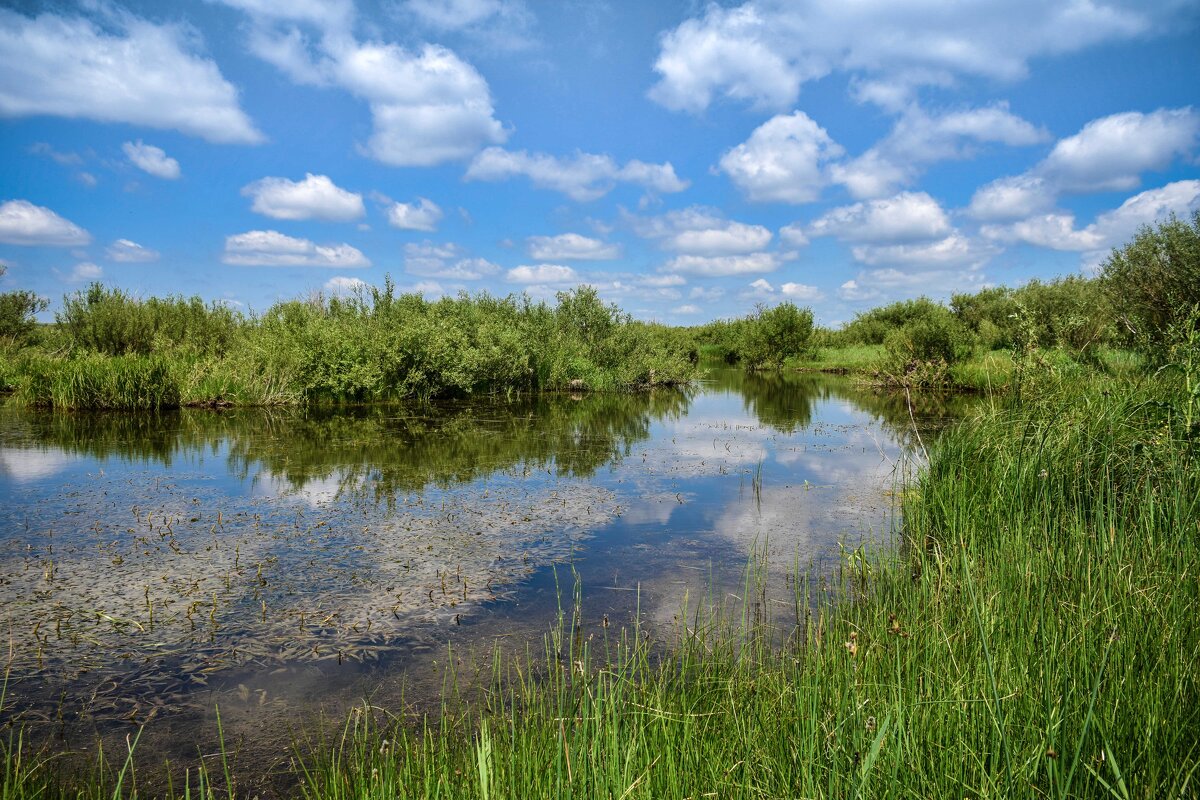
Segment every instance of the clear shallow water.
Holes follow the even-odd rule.
[[[914,433],[904,399],[864,391],[843,379],[808,375],[762,376],[715,369],[708,380],[688,391],[326,411],[186,411],[160,416],[27,413],[0,409],[0,596],[9,674],[3,720],[53,738],[56,747],[87,749],[100,736],[117,740],[145,725],[142,750],[184,761],[211,750],[216,706],[235,749],[266,765],[287,761],[290,728],[321,711],[335,716],[364,695],[390,708],[429,699],[440,691],[446,653],[539,644],[577,575],[590,621],[668,623],[688,593],[735,591],[751,552],[762,553],[777,576],[889,530],[896,465]],[[917,414],[924,424],[948,413],[936,405]]]

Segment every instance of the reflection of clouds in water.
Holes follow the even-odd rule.
[[[131,680],[146,691],[240,664],[375,658],[414,636],[416,623],[451,624],[473,612],[480,602],[509,595],[524,576],[545,565],[567,559],[578,544],[615,516],[617,505],[611,492],[576,481],[498,480],[387,504],[339,490],[336,476],[297,488],[272,478],[258,483],[249,497],[231,497],[185,480],[174,483],[143,474],[137,477],[108,475],[79,488],[63,487],[67,501],[39,507],[22,539],[32,547],[11,547],[0,559],[0,599],[5,627],[19,631],[56,631],[62,636],[15,637],[14,674],[37,675],[77,690],[82,701],[98,684],[119,691],[107,677],[124,673],[122,697],[133,692]]]
[[[298,484],[282,475],[264,469],[255,479],[252,494],[257,497],[284,499],[294,499],[314,509],[330,506],[336,502],[344,493],[361,487],[362,481],[360,476],[347,476],[341,471],[336,471],[329,476],[312,478]]]
[[[0,447],[0,478],[11,480],[17,483],[27,483],[34,482],[55,476],[77,461],[78,457],[72,456],[57,448],[18,448]]]

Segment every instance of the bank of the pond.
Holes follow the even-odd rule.
[[[854,376],[871,384],[890,387],[933,388],[954,391],[981,392],[1005,392],[1014,390],[1034,373],[1048,369],[1090,380],[1093,373],[1098,372],[1115,377],[1132,377],[1143,365],[1142,359],[1132,351],[1107,348],[1097,349],[1091,360],[1081,360],[1078,353],[1067,349],[1033,349],[1023,356],[1010,350],[974,350],[967,357],[950,364],[923,362],[897,363],[884,346],[865,344],[816,348],[809,355],[788,359],[786,369]]]
[[[519,662],[496,662],[493,687],[467,700],[449,692],[440,712],[416,721],[402,710],[365,707],[335,736],[297,744],[294,793],[309,797],[735,797],[1177,797],[1196,794],[1200,760],[1200,482],[1194,426],[1197,401],[1164,381],[1064,380],[1043,376],[1017,407],[988,407],[938,440],[926,470],[904,496],[905,526],[895,549],[847,554],[833,582],[797,581],[791,603],[802,622],[783,644],[770,633],[770,609],[753,572],[738,600],[723,605],[704,598],[678,619],[671,654],[659,659],[639,629],[620,630],[587,616],[586,588],[578,612],[569,600],[543,651]],[[118,753],[106,771],[65,788],[50,761],[20,755],[19,739],[9,738],[5,762],[5,798],[133,796]],[[214,758],[201,786],[193,774],[191,795],[225,796],[227,776]]]

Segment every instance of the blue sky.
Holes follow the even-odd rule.
[[[853,0],[725,3],[484,0],[208,0],[204,2],[8,2],[0,11],[0,257],[9,268],[0,289],[32,288],[53,302],[95,280],[142,295],[193,294],[260,312],[278,300],[394,282],[430,296],[481,291],[544,297],[585,282],[639,318],[686,324],[745,314],[758,302],[810,305],[826,325],[887,301],[1091,271],[1142,225],[1200,206],[1200,2]]]

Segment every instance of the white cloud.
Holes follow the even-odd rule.
[[[671,309],[671,313],[681,315],[693,315],[701,312],[701,309],[697,306],[693,304],[684,304]]]
[[[877,290],[860,286],[858,282],[852,279],[845,282],[839,287],[838,292],[839,298],[849,301],[865,301],[878,299],[881,295]]]
[[[741,255],[713,256],[681,255],[671,259],[661,268],[662,272],[707,277],[723,277],[737,275],[774,272],[781,265],[781,258],[773,253],[760,252]]]
[[[567,266],[551,264],[541,264],[537,265],[522,265],[509,270],[504,277],[507,282],[529,284],[556,284],[577,282],[581,279],[575,270]]]
[[[145,247],[128,239],[118,239],[106,249],[106,256],[112,261],[123,263],[144,263],[156,261],[160,258],[159,252]]]
[[[467,36],[492,49],[511,51],[530,48],[535,42],[531,32],[536,20],[524,3],[517,0],[403,0],[399,7],[420,25],[442,33],[453,33]]]
[[[495,118],[489,87],[478,71],[447,48],[428,43],[414,54],[399,45],[378,43],[343,45],[333,52],[333,72],[337,82],[368,101],[373,115],[374,131],[363,150],[371,157],[394,166],[427,166],[469,158],[485,145],[503,143],[509,134]]]
[[[353,295],[367,288],[368,284],[361,279],[355,277],[341,276],[335,276],[327,281],[324,285],[324,289],[331,294],[339,296],[344,296]]]
[[[499,181],[522,175],[528,177],[536,186],[561,192],[577,201],[591,201],[603,196],[613,189],[617,182],[627,182],[641,185],[654,192],[669,193],[683,191],[690,183],[677,177],[671,163],[653,164],[632,160],[620,168],[610,156],[578,152],[571,158],[562,158],[540,153],[529,154],[525,151],[508,151],[494,146],[478,153],[465,174],[466,180]]]
[[[1060,194],[1134,189],[1140,184],[1142,172],[1166,168],[1176,157],[1190,155],[1200,139],[1200,114],[1190,107],[1176,109],[1160,109],[1152,113],[1124,112],[1092,120],[1077,133],[1058,141],[1049,155],[1025,174],[997,179],[976,191],[968,211],[975,218],[987,221],[1016,220],[1050,212]],[[1043,231],[1052,236],[1052,231],[1043,226]]]
[[[916,180],[926,166],[940,160],[971,158],[978,144],[993,143],[1015,146],[1034,144],[1046,140],[1048,134],[1010,112],[1004,104],[931,115],[915,104],[908,104],[889,135],[855,159],[831,166],[830,173],[834,181],[845,185],[852,195],[859,198],[880,197]]]
[[[904,86],[949,84],[962,75],[1012,81],[1025,77],[1032,58],[1076,51],[1101,42],[1131,39],[1181,14],[1183,5],[1168,4],[1131,8],[1104,0],[1074,3],[1046,3],[1041,0],[991,0],[931,7],[921,0],[897,0],[887,3],[797,3],[784,0],[753,0],[731,9],[710,3],[699,16],[686,20],[660,38],[660,53],[654,67],[661,79],[650,89],[650,98],[671,109],[699,112],[719,97],[780,109],[794,104],[803,83],[840,70],[872,83],[858,91],[894,104],[902,101]]]
[[[611,260],[619,257],[620,249],[617,245],[606,243],[600,240],[573,233],[567,233],[555,236],[533,236],[528,238],[528,252],[531,257],[540,261],[567,260]]]
[[[257,230],[226,237],[222,262],[230,265],[249,266],[309,266],[339,268],[365,267],[371,264],[361,251],[347,244],[322,246],[305,239],[291,237],[272,230]]]
[[[443,219],[444,213],[440,207],[431,200],[423,197],[418,197],[415,203],[403,203],[395,202],[386,207],[386,212],[389,224],[397,229],[431,232],[436,231],[438,223]]]
[[[804,231],[804,227],[799,223],[793,223],[782,227],[779,231],[779,235],[782,241],[792,246],[797,247],[805,246],[809,244],[809,240]]]
[[[742,294],[743,298],[763,300],[779,296],[792,300],[807,301],[811,302],[823,299],[824,295],[817,287],[793,282],[783,283],[778,290],[766,279],[760,278],[752,282]]]
[[[889,199],[858,203],[833,209],[813,222],[808,229],[809,236],[832,235],[846,241],[872,243],[898,243],[930,240],[946,236],[951,230],[949,219],[937,201],[924,192],[903,192]]]
[[[123,151],[132,163],[140,169],[156,177],[169,180],[176,180],[181,176],[180,166],[177,160],[167,156],[164,150],[155,146],[144,144],[140,139],[136,142],[125,142],[122,146]]]
[[[42,155],[51,159],[62,166],[77,166],[82,165],[83,159],[78,153],[72,152],[63,152],[57,151],[51,144],[44,142],[36,142],[27,149],[31,154]]]
[[[907,244],[873,245],[856,245],[851,248],[853,257],[860,262],[874,266],[888,266],[912,270],[935,268],[967,267],[974,268],[980,266],[994,254],[992,248],[973,241],[956,232],[936,241]]]
[[[353,36],[354,9],[351,3],[336,3],[327,10],[318,3],[305,3],[293,9],[290,4],[247,0],[223,0],[249,14],[254,23],[250,40],[251,50],[297,83],[340,87],[367,101],[372,114],[373,133],[361,149],[367,156],[392,166],[428,166],[469,158],[484,146],[504,143],[509,133],[495,117],[489,85],[476,68],[442,45],[426,44],[412,50],[392,42],[360,41]],[[302,25],[315,27],[319,34],[312,38],[300,29]]]
[[[1176,156],[1186,154],[1195,148],[1200,132],[1200,115],[1190,107],[1176,109],[1161,109],[1149,114],[1130,112],[1115,114],[1089,122],[1079,133],[1059,141],[1036,170],[1062,191],[1081,192],[1134,189],[1139,185],[1141,172],[1165,168]]]
[[[89,244],[92,238],[88,232],[47,208],[35,205],[25,200],[11,200],[0,205],[0,242],[17,245],[70,247]]]
[[[637,278],[639,285],[651,288],[664,288],[682,286],[687,284],[686,280],[683,276],[677,275],[648,275]]]
[[[828,181],[824,166],[829,160],[840,156],[843,151],[818,124],[800,110],[788,115],[778,115],[759,126],[746,141],[727,151],[720,159],[720,168],[750,200],[802,203],[814,201]]]
[[[748,253],[761,250],[768,246],[772,238],[772,233],[766,228],[760,225],[752,225],[728,220],[721,225],[698,229],[682,230],[665,240],[663,245],[679,253],[699,255],[731,255]]]
[[[981,228],[981,234],[990,239],[1008,242],[1021,242],[1057,250],[1078,251],[1092,250],[1101,245],[1101,239],[1095,232],[1075,229],[1075,215],[1064,213],[1050,213],[1024,219],[1008,225],[986,225]]]
[[[1200,180],[1187,180],[1170,183],[1163,187],[1142,192],[1127,199],[1118,208],[1099,214],[1093,223],[1081,229],[1076,228],[1074,215],[1063,212],[1035,216],[1006,225],[983,226],[980,233],[991,239],[1004,242],[1019,242],[1059,250],[1085,252],[1085,262],[1094,262],[1106,252],[1129,241],[1141,227],[1161,221],[1173,213],[1184,218],[1200,207]]]
[[[275,219],[292,220],[318,219],[327,221],[346,222],[362,217],[365,213],[362,196],[336,186],[328,176],[308,173],[303,181],[293,181],[280,177],[266,177],[245,186],[241,191],[241,195],[253,198],[252,211]]]
[[[103,271],[101,267],[91,262],[81,262],[76,265],[71,272],[65,279],[69,283],[79,283],[97,281],[103,277]]]
[[[689,299],[698,300],[702,300],[706,302],[711,302],[719,299],[725,295],[725,290],[719,287],[701,287],[697,286],[692,288],[688,294]]]
[[[53,115],[176,130],[219,143],[258,143],[264,138],[239,106],[237,90],[224,79],[215,63],[196,53],[198,36],[190,27],[169,24],[157,25],[101,4],[106,29],[83,17],[67,17],[48,12],[32,18],[7,10],[0,10],[0,73],[5,77],[0,92],[0,114],[7,116]]]
[[[692,206],[685,209],[672,211],[656,217],[629,217],[637,234],[643,238],[659,240],[662,248],[684,254],[710,256],[745,254],[766,248],[773,237],[770,230],[760,225],[753,225],[725,219],[718,210],[700,206]]]
[[[419,243],[409,243],[405,245],[405,271],[414,275],[446,279],[472,281],[500,272],[500,267],[484,258],[468,258],[465,250],[454,243],[436,244],[429,241]]]
[[[780,293],[784,296],[790,299],[805,301],[818,301],[824,298],[824,295],[817,287],[809,285],[792,282],[786,282],[780,286]]]
[[[967,212],[976,219],[991,221],[1019,219],[1052,208],[1055,201],[1055,193],[1042,178],[1027,174],[1016,176],[1000,178],[980,188],[974,194]]]

